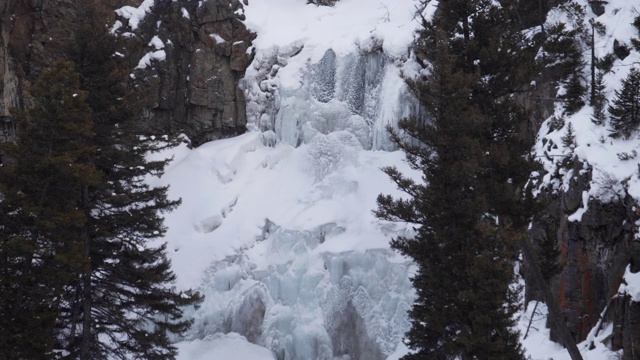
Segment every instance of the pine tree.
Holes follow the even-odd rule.
[[[153,245],[165,232],[161,214],[175,208],[180,200],[167,200],[167,187],[152,188],[145,183],[145,176],[160,175],[167,161],[147,161],[146,154],[159,146],[151,136],[145,136],[139,125],[141,109],[136,93],[127,88],[127,64],[114,55],[117,49],[117,42],[88,7],[84,31],[80,31],[72,55],[82,76],[82,86],[88,93],[87,101],[92,111],[92,118],[96,135],[94,139],[97,148],[92,159],[102,176],[102,182],[83,188],[83,209],[88,220],[84,225],[84,248],[86,259],[80,281],[75,283],[75,296],[68,310],[70,321],[66,348],[74,358],[91,359],[142,357],[146,359],[174,359],[177,351],[167,338],[170,333],[180,334],[190,327],[191,321],[181,318],[183,308],[198,303],[201,299],[198,293],[177,291],[171,286],[176,278],[170,268],[165,245]]]
[[[616,90],[614,99],[608,109],[610,116],[611,132],[610,136],[614,138],[622,137],[628,139],[640,126],[640,71],[633,67],[627,77],[623,82],[621,91]]]
[[[508,108],[513,110],[510,104],[498,102],[488,107],[485,114],[473,100],[474,88],[479,82],[477,75],[466,73],[454,64],[466,65],[450,53],[447,35],[441,32],[435,36],[438,44],[432,71],[428,78],[411,84],[429,116],[429,122],[421,122],[416,119],[400,121],[400,127],[413,141],[392,132],[392,137],[404,151],[411,166],[422,172],[427,185],[416,182],[404,176],[395,168],[385,168],[386,172],[401,190],[410,195],[409,201],[381,195],[378,199],[377,217],[392,221],[406,221],[417,225],[416,237],[398,237],[392,241],[392,247],[413,258],[419,268],[412,280],[418,296],[410,313],[412,327],[406,335],[409,347],[417,352],[407,355],[405,359],[435,358],[440,359],[523,359],[522,351],[513,328],[513,315],[516,309],[516,291],[510,286],[514,279],[512,263],[517,247],[516,240],[523,224],[513,198],[515,184],[522,182],[522,175],[512,170],[518,167],[505,146],[512,137],[511,128],[504,126],[509,116],[493,116]],[[496,222],[508,209],[512,211],[513,220]]]
[[[586,92],[586,87],[582,83],[578,74],[574,73],[566,84],[566,93],[562,97],[565,101],[564,106],[564,110],[565,114],[570,115],[575,113],[581,109],[585,104],[583,98]]]
[[[564,146],[572,150],[577,146],[575,132],[574,128],[571,122],[569,122],[567,126],[567,128],[564,135],[563,135],[561,139]]]
[[[175,359],[176,350],[169,340],[169,334],[184,332],[192,322],[181,317],[184,307],[197,304],[201,299],[200,294],[174,289],[175,276],[170,268],[165,246],[156,242],[165,232],[161,214],[176,207],[180,200],[168,200],[166,187],[152,188],[144,181],[147,176],[161,174],[167,161],[147,161],[146,154],[161,146],[139,128],[139,95],[127,88],[127,60],[116,56],[117,41],[92,11],[92,2],[81,3],[78,11],[85,11],[73,48],[66,51],[74,63],[62,62],[44,73],[32,91],[36,107],[22,120],[18,143],[14,146],[6,146],[7,155],[14,161],[2,168],[0,174],[0,276],[1,284],[0,309],[2,318],[15,320],[0,324],[0,351],[17,359],[43,359],[57,357],[80,359],[134,358],[157,359]],[[53,349],[64,350],[54,355]]]
[[[580,37],[585,31],[584,26],[579,26],[569,29],[565,23],[559,22],[548,28],[542,45],[543,54],[542,59],[546,66],[556,70],[560,78],[567,79],[583,69],[584,63],[580,41]],[[583,15],[577,15],[578,18],[583,18]]]
[[[542,275],[545,281],[550,281],[552,277],[560,273],[563,268],[559,261],[561,254],[560,249],[557,247],[554,234],[549,234],[552,236],[544,236],[543,240],[540,244],[539,255],[540,267],[542,271]]]
[[[14,164],[3,166],[0,175],[0,191],[2,198],[0,205],[0,256],[1,311],[0,332],[0,351],[7,358],[23,359],[32,358],[44,359],[53,357],[52,350],[60,345],[54,331],[58,315],[64,304],[67,287],[84,263],[82,248],[83,223],[87,220],[80,207],[83,187],[97,184],[101,177],[91,162],[91,154],[95,149],[90,142],[93,137],[90,109],[86,102],[86,92],[81,90],[79,76],[70,62],[60,61],[43,72],[31,91],[35,105],[28,113],[20,115],[17,144],[5,146],[6,154],[16,160]]]
[[[605,124],[606,120],[605,105],[606,107],[607,101],[604,92],[605,88],[604,79],[604,75],[602,71],[599,71],[596,75],[591,103],[593,107],[593,114],[591,118],[592,122],[597,125],[601,125]]]

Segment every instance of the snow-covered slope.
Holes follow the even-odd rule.
[[[549,118],[542,126],[534,151],[535,155],[543,164],[547,173],[542,183],[554,182],[557,188],[567,187],[572,175],[559,168],[563,159],[575,155],[588,166],[594,167],[594,178],[591,184],[589,193],[584,195],[586,200],[590,196],[598,198],[605,202],[613,200],[618,192],[624,191],[623,186],[610,188],[611,182],[628,181],[628,191],[635,199],[640,199],[640,185],[637,162],[633,159],[621,160],[619,154],[632,154],[638,144],[636,135],[627,140],[610,138],[611,128],[609,124],[597,125],[590,120],[594,109],[589,106],[583,107],[578,113],[568,117],[563,114],[562,103],[556,103],[555,118],[565,118],[565,126],[557,129],[552,126],[553,118]],[[610,0],[607,5],[607,11],[600,17],[588,10],[586,21],[593,19],[605,25],[607,30],[605,36],[595,35],[595,56],[601,58],[612,52],[615,39],[632,49],[630,39],[635,36],[636,31],[632,24],[637,12],[638,4],[628,0]],[[621,90],[622,80],[626,78],[632,68],[640,63],[640,54],[633,50],[624,60],[616,59],[610,72],[604,75],[605,97],[611,102],[614,97],[614,90]],[[566,132],[569,122],[574,127],[576,136],[574,150],[563,145],[562,138]],[[563,20],[562,14],[558,11],[552,11],[546,23]],[[584,207],[572,215],[572,220],[579,221],[586,209]],[[560,179],[552,179],[552,175],[558,171],[566,175]],[[590,78],[589,67],[586,66],[583,75],[586,80]],[[575,1],[589,9],[587,0]]]

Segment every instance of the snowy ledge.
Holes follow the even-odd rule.
[[[631,272],[630,265],[628,265],[625,271],[623,278],[623,282],[620,286],[618,293],[621,294],[625,294],[629,295],[634,302],[640,302],[640,272],[636,273]]]

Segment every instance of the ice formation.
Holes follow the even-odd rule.
[[[390,236],[412,230],[401,224],[383,223],[372,215],[376,196],[382,192],[400,195],[379,167],[397,164],[405,173],[411,171],[403,161],[401,152],[365,151],[355,135],[343,130],[324,135],[320,134],[296,148],[282,141],[268,147],[261,132],[252,132],[235,138],[212,142],[192,150],[183,147],[174,152],[175,157],[161,181],[171,184],[170,197],[183,199],[183,205],[165,217],[168,228],[166,237],[174,268],[179,277],[179,287],[197,287],[206,297],[203,305],[186,313],[196,321],[185,341],[198,348],[220,343],[212,340],[223,334],[236,334],[250,342],[267,348],[279,359],[384,359],[395,351],[408,327],[406,315],[414,296],[409,279],[412,263],[388,248]]]
[[[336,132],[345,131],[354,135],[364,150],[394,150],[394,145],[389,139],[386,126],[395,126],[398,120],[418,113],[417,104],[400,75],[397,63],[381,50],[366,53],[355,52],[339,57],[332,49],[328,49],[317,63],[309,63],[299,70],[299,78],[292,84],[278,76],[280,69],[287,64],[286,57],[299,56],[300,47],[292,47],[282,52],[278,49],[259,56],[253,64],[254,68],[247,75],[244,86],[248,96],[248,114],[250,122],[256,130],[274,133],[274,141],[283,141],[293,146],[308,142],[317,134],[325,135]]]
[[[264,346],[272,351],[277,359],[334,359],[347,355],[354,359],[383,359],[394,351],[408,325],[406,313],[411,303],[411,289],[407,273],[407,264],[394,262],[395,256],[385,249],[372,249],[364,251],[350,251],[338,253],[317,251],[320,244],[346,230],[334,224],[325,224],[308,231],[283,229],[267,219],[263,228],[263,237],[257,239],[251,248],[217,262],[208,269],[201,289],[205,292],[206,299],[199,310],[192,314],[196,320],[190,336],[201,340],[219,333],[239,333],[249,341]],[[251,259],[264,257],[261,265]]]
[[[166,218],[168,246],[181,287],[196,287],[206,296],[203,305],[187,312],[196,322],[179,347],[198,357],[205,347],[229,343],[230,349],[247,342],[267,348],[275,359],[385,359],[395,353],[409,325],[407,317],[414,295],[409,278],[413,263],[388,248],[391,237],[412,230],[406,225],[381,222],[372,215],[378,193],[401,195],[379,167],[394,165],[410,175],[411,171],[387,136],[386,125],[395,126],[398,119],[416,114],[416,103],[400,74],[411,61],[408,48],[416,25],[413,0],[384,0],[374,7],[369,0],[341,0],[334,8],[320,7],[295,0],[254,0],[246,7],[247,23],[257,31],[255,58],[243,81],[250,131],[240,137],[212,142],[191,150],[184,147],[173,151],[174,159],[160,183],[171,185],[170,196],[182,198],[183,204]],[[357,7],[364,22],[347,21]],[[287,19],[288,33],[277,34],[285,17],[295,14]]]

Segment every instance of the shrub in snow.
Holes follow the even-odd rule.
[[[619,179],[612,173],[601,170],[594,175],[594,181],[593,196],[602,202],[607,203],[617,201],[623,201],[626,196],[626,191],[625,187]]]
[[[586,92],[586,87],[582,83],[578,74],[574,73],[566,84],[566,93],[561,97],[565,100],[564,107],[565,113],[569,115],[575,113],[581,109],[585,104],[584,100],[583,98]]]
[[[308,4],[314,4],[322,6],[332,6],[339,0],[308,0]]]
[[[618,156],[619,160],[624,161],[635,159],[637,155],[637,151],[636,150],[632,150],[632,152],[630,153],[625,152],[617,153],[617,158]]]
[[[565,124],[564,118],[555,116],[553,117],[552,117],[549,123],[549,132],[555,131],[563,128]]]
[[[571,122],[569,122],[565,133],[562,137],[561,139],[564,146],[572,150],[577,146],[574,127],[573,127]]]
[[[636,51],[640,51],[640,40],[632,37],[631,42]],[[640,33],[640,15],[634,19],[634,20],[633,24]]]
[[[611,53],[610,53],[597,60],[596,58],[596,67],[600,70],[605,71],[603,72],[607,73],[611,72],[614,63],[616,59],[616,58],[615,54]]]
[[[623,82],[622,90],[615,90],[615,98],[612,103],[608,108],[611,117],[610,122],[612,127],[610,136],[614,138],[623,137],[627,140],[631,135],[640,125],[640,72],[634,67]]]

